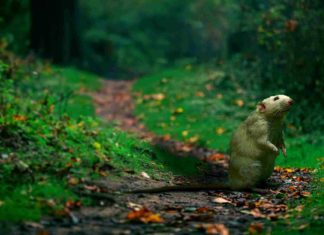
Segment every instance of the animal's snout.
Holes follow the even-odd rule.
[[[294,102],[291,98],[288,102],[288,103],[290,106],[293,105]]]

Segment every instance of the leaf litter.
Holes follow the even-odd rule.
[[[302,199],[311,196],[310,191],[311,171],[307,169],[287,168],[276,167],[268,184],[261,195],[251,192],[220,192],[216,191],[198,192],[181,192],[150,194],[129,194],[117,193],[125,190],[178,184],[183,182],[190,183],[204,183],[214,176],[202,173],[201,178],[197,179],[174,177],[168,181],[153,179],[144,172],[140,176],[134,175],[134,172],[125,170],[126,176],[113,181],[108,178],[99,184],[95,182],[78,182],[71,177],[68,183],[88,196],[94,195],[98,203],[98,207],[87,207],[82,205],[77,201],[67,201],[61,213],[65,216],[60,221],[44,220],[43,223],[47,224],[48,231],[68,234],[72,228],[81,230],[86,234],[94,234],[88,227],[97,228],[100,232],[113,231],[117,234],[131,232],[141,234],[156,232],[187,233],[195,231],[201,231],[207,234],[240,234],[244,232],[255,234],[266,231],[266,220],[271,221],[282,219],[288,219],[295,212],[299,213],[304,209],[300,203]],[[195,144],[199,137],[192,141],[186,142],[173,141],[169,136],[156,136],[145,129],[133,114],[134,106],[131,95],[131,88],[134,81],[106,81],[102,91],[92,95],[97,107],[97,114],[109,121],[116,121],[120,128],[137,134],[138,136],[166,149],[169,153],[175,153],[179,156],[197,156],[218,170],[225,172],[228,165],[228,156],[213,150],[196,146]],[[154,102],[162,102],[166,95],[161,93],[144,97],[144,100],[154,100]],[[186,111],[180,107],[172,111],[175,115],[181,115]],[[225,130],[220,127],[216,131],[220,136]],[[241,101],[236,101],[238,107],[245,104]],[[216,179],[220,180],[219,175],[215,173]],[[288,208],[288,204],[296,206]],[[97,144],[94,148],[101,148]],[[199,92],[198,97],[203,96]],[[163,223],[163,226],[156,226]]]

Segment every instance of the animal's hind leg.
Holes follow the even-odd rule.
[[[262,170],[261,163],[257,161],[251,161],[251,164],[247,163],[240,167],[239,172],[240,176],[240,180],[243,188],[253,188],[257,187],[260,182],[260,179],[262,174]]]

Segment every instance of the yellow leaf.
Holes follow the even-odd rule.
[[[241,99],[236,99],[235,102],[236,105],[240,107],[244,106],[244,101]]]
[[[185,130],[183,131],[182,132],[182,136],[184,137],[188,135],[189,133],[189,131]]]
[[[97,142],[94,142],[93,145],[94,148],[98,150],[101,149],[101,144]]]
[[[180,107],[181,108],[177,108],[174,112],[174,113],[179,114],[183,113],[184,111],[184,109]]]
[[[203,92],[199,91],[197,93],[196,91],[196,96],[199,97],[204,97],[205,95]]]
[[[171,121],[175,121],[176,119],[176,117],[172,115],[170,118]]]
[[[161,101],[161,100],[165,99],[165,95],[161,93],[157,93],[159,94],[152,94],[152,98],[155,100]]]
[[[225,131],[225,129],[221,127],[217,128],[215,129],[217,130],[215,130],[218,135],[222,135]]]
[[[216,96],[217,99],[222,99],[223,97],[224,96],[220,93],[219,92]]]
[[[199,140],[199,136],[195,135],[197,136],[190,137],[188,141],[191,143],[195,143]]]
[[[69,184],[72,185],[76,185],[80,182],[79,181],[77,178],[73,177],[71,177],[68,181]]]

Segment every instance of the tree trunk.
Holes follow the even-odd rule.
[[[31,18],[31,25],[30,34],[31,48],[35,53],[56,63],[68,63],[72,60],[80,56],[80,49],[78,19],[78,0],[30,0]]]

